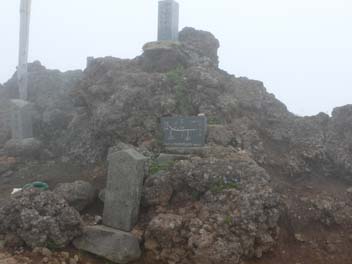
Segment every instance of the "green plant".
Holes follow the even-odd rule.
[[[169,169],[174,165],[174,161],[161,162],[153,161],[149,166],[149,174],[151,175],[155,174],[160,171],[164,170],[168,170]]]
[[[192,105],[192,101],[186,87],[185,75],[185,71],[183,67],[179,66],[174,69],[170,71],[166,74],[167,78],[173,85],[175,90],[176,106],[177,109],[180,114],[188,114],[194,112],[193,106]]]
[[[238,185],[236,183],[232,182],[225,182],[224,180],[220,180],[215,182],[211,185],[210,191],[215,194],[218,193],[219,193],[225,190],[232,189],[237,189],[238,187]]]
[[[220,125],[221,123],[221,122],[217,117],[213,116],[209,117],[208,118],[208,124],[211,125]]]
[[[224,220],[224,223],[228,225],[231,225],[233,221],[232,217],[229,215],[227,215]]]
[[[47,248],[51,250],[55,250],[60,248],[60,246],[59,246],[50,240],[49,240],[46,245]]]
[[[201,196],[201,193],[197,191],[192,191],[192,193],[191,194],[193,199],[195,200],[199,200]]]

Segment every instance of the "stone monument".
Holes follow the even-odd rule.
[[[107,185],[105,193],[105,198],[103,218],[103,224],[110,227],[127,232],[131,231],[135,224],[137,223],[145,172],[145,163],[147,158],[132,148],[119,151],[111,152],[108,158],[109,163]]]
[[[159,5],[158,28],[158,41],[176,41],[178,40],[179,18],[179,5],[176,1],[172,0],[161,0],[163,1],[159,1]]]
[[[84,227],[82,236],[73,241],[75,247],[105,258],[115,263],[119,263],[123,264],[132,262],[141,257],[141,251],[138,238],[130,232],[138,221],[138,217],[141,198],[145,173],[145,166],[147,158],[132,148],[122,144],[121,146],[109,149],[108,161],[109,165],[107,182],[104,200],[103,225]]]

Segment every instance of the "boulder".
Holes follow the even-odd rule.
[[[143,187],[142,202],[143,206],[153,206],[157,205],[166,206],[170,200],[172,196],[173,192],[173,188],[170,184],[170,174],[164,171],[160,171],[155,174],[150,176],[146,179]]]
[[[74,240],[73,243],[77,249],[86,251],[102,257],[115,263],[119,263],[124,264],[133,261],[137,260],[141,255],[141,251],[138,239],[129,233],[103,226],[88,226],[84,228],[82,236]]]
[[[81,219],[79,214],[74,208],[70,207],[64,199],[52,192],[48,191],[42,191],[33,188],[33,189],[24,190],[14,194],[0,205],[0,233],[7,234],[14,234],[20,238],[30,247],[43,247],[47,246],[59,248],[65,247],[75,238],[81,234]]]
[[[34,138],[27,138],[25,139],[20,140],[14,139],[12,139],[7,142],[6,143],[4,147],[4,151],[6,155],[11,156],[25,158],[35,158],[39,156],[42,148],[42,143],[38,140]]]
[[[201,30],[197,30],[191,27],[187,27],[180,31],[179,36],[179,41],[183,44],[187,46],[187,48],[195,52],[201,58],[208,58],[210,64],[217,67],[219,62],[218,60],[218,56],[217,52],[220,45],[219,41],[214,37],[214,35],[209,32]],[[200,62],[202,61],[197,61]]]
[[[228,146],[236,142],[234,134],[234,132],[227,127],[223,125],[209,125],[208,128],[208,135],[207,139],[208,143],[213,143],[224,146]]]
[[[159,42],[151,42],[144,45],[143,49],[144,53],[140,58],[141,65],[144,70],[148,71],[167,72],[179,66],[187,66],[189,59],[188,55],[184,51],[181,46],[179,42],[165,41]]]
[[[65,199],[69,205],[73,207],[80,212],[86,208],[92,203],[94,202],[97,197],[97,190],[88,182],[83,181],[79,180],[72,183],[62,183],[57,185],[54,192]]]

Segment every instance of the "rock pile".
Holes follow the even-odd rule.
[[[145,193],[153,192],[153,188],[161,189],[165,186],[172,186],[173,197],[170,201],[168,207],[163,207],[164,199],[161,199],[158,206],[154,201],[154,207],[163,206],[162,213],[156,214],[148,224],[145,236],[145,245],[149,262],[160,260],[165,262],[182,263],[192,262],[199,263],[239,263],[240,259],[244,257],[262,256],[262,254],[273,249],[278,233],[278,221],[280,216],[278,195],[274,194],[269,185],[270,178],[263,168],[259,167],[246,153],[234,153],[225,159],[220,159],[215,156],[203,158],[197,158],[176,162],[167,179],[162,182],[153,182],[157,185],[146,186]]]
[[[68,205],[65,200],[61,198],[52,192],[48,191],[43,192],[36,189],[28,189],[15,194],[8,200],[1,203],[0,210],[0,234],[12,234],[24,241],[27,246],[32,247],[43,247],[47,246],[57,248],[61,248],[67,246],[73,239],[81,234],[81,219],[79,213],[73,208]]]

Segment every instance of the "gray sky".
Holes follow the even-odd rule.
[[[322,111],[329,113],[333,107],[352,103],[352,0],[219,0],[215,1],[193,0],[178,0],[181,6],[180,27],[191,26],[200,29],[211,31],[221,42],[220,54],[221,68],[237,76],[245,76],[263,81],[268,90],[287,105],[290,111],[302,115],[311,115]],[[87,56],[112,56],[124,58],[131,58],[140,54],[143,44],[156,38],[157,28],[157,0],[138,0],[132,1],[110,0],[33,0],[30,45],[30,61],[39,60],[48,68],[64,70],[84,68]],[[19,0],[0,0],[0,83],[9,79],[15,70],[17,59],[19,12]]]

